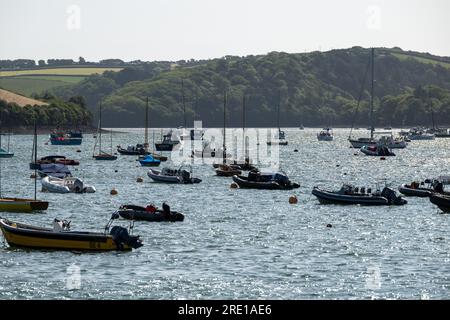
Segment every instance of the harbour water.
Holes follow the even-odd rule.
[[[450,216],[444,214],[427,199],[409,198],[406,206],[375,207],[320,205],[310,191],[315,185],[337,190],[344,181],[372,188],[387,183],[396,188],[403,183],[450,173],[450,139],[411,142],[406,150],[393,150],[398,155],[382,161],[377,157],[367,157],[350,148],[347,139],[350,129],[334,129],[335,140],[331,142],[318,142],[316,136],[320,129],[285,129],[289,145],[279,147],[281,167],[301,188],[291,191],[246,190],[230,188],[231,178],[216,177],[210,164],[194,164],[194,173],[204,181],[195,185],[169,185],[151,182],[146,173],[148,168],[140,167],[134,156],[121,156],[115,161],[96,161],[92,160],[93,136],[85,135],[82,146],[59,146],[45,145],[48,135],[38,136],[38,156],[61,154],[81,161],[81,166],[71,168],[73,175],[96,187],[95,194],[55,194],[38,192],[38,198],[47,200],[51,203],[47,212],[34,214],[0,213],[2,217],[15,221],[50,227],[54,218],[71,220],[72,230],[102,231],[112,213],[122,204],[145,205],[152,202],[159,206],[166,200],[173,210],[185,213],[184,222],[168,223],[135,222],[134,233],[141,235],[145,246],[131,252],[86,253],[11,249],[3,242],[0,248],[0,299],[381,299],[448,299],[450,295]],[[1,160],[2,196],[33,197],[34,185],[29,168],[32,146],[32,135],[11,136],[13,158]],[[113,134],[113,146],[142,143],[142,130]],[[288,199],[293,193],[300,199],[296,205],[289,204]],[[355,136],[367,136],[367,130],[357,130]],[[118,189],[118,196],[109,195],[112,188]],[[135,182],[138,177],[144,177],[144,183]],[[172,166],[170,159],[161,166]],[[108,144],[110,137],[106,135],[103,143]],[[127,226],[128,222],[121,219],[120,225]]]

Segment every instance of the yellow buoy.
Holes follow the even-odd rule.
[[[142,177],[138,177],[136,181],[140,183],[143,182],[143,178]]]
[[[289,197],[289,203],[292,204],[297,204],[298,202],[298,200],[296,196],[294,195],[293,195]]]
[[[231,182],[230,188],[234,189],[239,187],[238,186],[237,184],[233,182],[232,184]]]
[[[118,192],[114,187],[110,192],[111,195],[117,195],[118,193]]]

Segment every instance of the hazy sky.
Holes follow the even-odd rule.
[[[308,1],[296,0],[124,0],[0,0],[0,59],[29,58],[33,59],[66,58],[78,59],[80,55],[91,61],[109,58],[120,58],[126,60],[168,60],[212,58],[233,55],[263,54],[272,51],[299,52],[351,47],[357,45],[366,47],[375,46],[391,47],[398,46],[405,50],[412,50],[450,56],[450,0],[344,0],[338,1],[312,0]]]

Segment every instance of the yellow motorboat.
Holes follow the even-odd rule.
[[[11,198],[5,198],[1,197],[0,200],[0,212],[19,212],[30,213],[34,211],[47,210],[49,203],[46,201],[37,200],[33,199]]]
[[[7,242],[12,247],[21,247],[33,249],[79,250],[82,251],[110,251],[114,250],[127,251],[137,248],[143,245],[138,236],[130,235],[127,229],[120,226],[114,226],[108,234],[110,223],[107,226],[104,233],[73,231],[70,230],[70,222],[55,220],[53,229],[33,226],[15,222],[0,217],[0,227]]]

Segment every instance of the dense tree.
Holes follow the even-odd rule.
[[[369,67],[370,50],[359,47],[349,49],[299,54],[289,54],[281,52],[271,52],[267,55],[240,57],[232,56],[205,61],[191,66],[189,61],[178,61],[176,68],[170,63],[153,63],[127,68],[119,72],[106,72],[101,76],[95,75],[73,86],[57,89],[54,93],[67,99],[72,96],[85,96],[88,110],[95,111],[100,99],[104,99],[105,117],[105,126],[141,126],[145,97],[149,95],[153,125],[166,126],[177,126],[183,124],[181,79],[184,84],[184,97],[190,125],[195,118],[203,120],[205,126],[222,126],[222,117],[223,93],[227,90],[230,118],[227,124],[241,126],[241,103],[243,94],[247,94],[247,120],[249,126],[276,126],[276,108],[280,104],[282,114],[280,119],[283,126],[314,125],[350,125],[354,118],[358,125],[369,125],[370,77]],[[377,49],[375,59],[375,119],[379,126],[426,123],[430,118],[430,108],[426,102],[430,93],[433,100],[433,107],[441,122],[450,124],[448,93],[450,86],[450,65],[436,63],[438,57],[430,56],[432,63],[406,55],[399,57],[399,49]],[[360,95],[361,101],[356,109]]]

